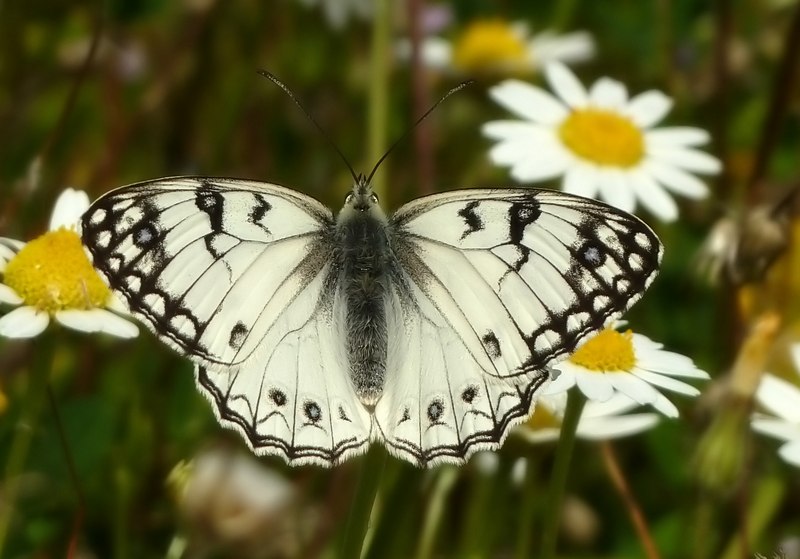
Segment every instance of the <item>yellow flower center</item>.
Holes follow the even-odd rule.
[[[623,333],[606,328],[575,351],[569,359],[569,361],[586,369],[598,372],[631,371],[636,363],[636,358],[633,343],[633,333],[629,330]]]
[[[527,45],[509,25],[501,20],[478,20],[467,26],[460,37],[454,42],[453,51],[453,65],[465,72],[476,72],[501,69],[518,69],[523,68],[528,57]]]
[[[563,143],[578,156],[601,165],[623,167],[627,168],[637,165],[644,156],[644,139],[641,130],[629,119],[614,112],[600,109],[587,108],[573,111],[560,126],[558,132]]]
[[[75,231],[63,227],[49,232],[26,244],[15,257],[8,262],[4,277],[4,283],[16,291],[26,304],[48,312],[53,312],[65,309],[86,309],[105,306],[111,292],[94,270],[82,248],[80,238]]]
[[[561,424],[560,420],[552,411],[542,404],[537,404],[533,413],[526,423],[529,428],[536,430],[541,430],[551,428],[560,428]]]

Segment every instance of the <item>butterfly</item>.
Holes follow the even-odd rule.
[[[459,190],[418,198],[386,217],[367,178],[359,174],[338,215],[311,197],[274,184],[224,178],[188,177],[166,178],[125,186],[98,198],[81,218],[82,239],[98,271],[131,311],[164,342],[193,362],[197,388],[208,398],[221,425],[237,430],[257,455],[277,455],[291,465],[333,466],[365,451],[371,442],[383,441],[391,454],[422,467],[465,462],[475,451],[497,449],[514,426],[531,415],[536,395],[555,372],[552,367],[585,340],[635,303],[655,278],[664,249],[656,235],[639,219],[604,203],[553,191],[516,188]]]

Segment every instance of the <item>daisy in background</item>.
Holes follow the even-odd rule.
[[[66,327],[85,332],[102,332],[124,338],[131,338],[138,335],[138,328],[132,323],[106,309],[124,313],[125,309],[94,270],[83,249],[77,229],[79,219],[89,206],[89,199],[85,192],[68,188],[59,196],[52,214],[48,232],[27,243],[0,237],[0,302],[17,307],[0,318],[0,336],[15,338],[31,338],[43,332],[53,318]]]
[[[423,64],[431,69],[465,75],[508,74],[525,74],[537,72],[548,62],[555,61],[572,64],[586,61],[594,57],[595,45],[592,36],[583,30],[560,35],[548,30],[532,35],[527,25],[522,22],[509,22],[499,19],[482,19],[466,24],[452,40],[434,36],[424,39],[421,45],[421,56]],[[410,55],[410,42],[404,41],[398,47],[400,57],[407,59]]]
[[[373,0],[299,0],[300,3],[307,7],[313,7],[318,5],[323,12],[330,26],[337,31],[344,28],[351,16],[364,20],[371,18],[373,14]]]
[[[764,373],[755,395],[756,401],[760,407],[772,414],[754,413],[751,424],[753,429],[759,433],[779,439],[784,443],[778,450],[779,456],[786,462],[800,468],[800,386],[777,377],[769,373]],[[800,344],[796,344],[792,348],[791,352],[796,372],[800,372]]]
[[[576,437],[586,440],[605,440],[634,435],[650,429],[658,423],[660,418],[659,414],[650,412],[629,414],[628,412],[638,407],[639,403],[620,393],[616,393],[605,402],[588,400],[583,409],[577,426]],[[514,433],[532,443],[538,443],[556,441],[560,437],[561,425],[566,408],[567,392],[562,392],[555,394],[542,396],[537,401],[534,413],[528,421],[517,428]]]
[[[664,350],[663,346],[642,335],[630,331],[620,332],[612,328],[606,328],[581,346],[566,360],[554,366],[560,373],[544,390],[543,395],[559,394],[575,386],[591,401],[607,402],[620,393],[641,405],[650,405],[657,411],[667,417],[674,418],[680,414],[674,404],[660,392],[658,388],[690,396],[696,396],[700,393],[698,389],[673,377],[708,379],[708,374],[698,369],[688,357]]]
[[[693,199],[702,199],[708,195],[708,187],[694,173],[713,175],[719,173],[721,166],[719,159],[695,148],[709,142],[709,134],[702,129],[690,127],[653,128],[668,114],[673,101],[660,91],[650,90],[629,98],[625,84],[606,77],[598,80],[587,90],[565,65],[553,61],[545,69],[546,78],[556,96],[540,88],[518,80],[507,80],[490,89],[490,97],[523,120],[492,121],[484,124],[484,135],[499,142],[490,150],[490,158],[497,165],[510,167],[512,176],[519,181],[542,181],[562,177],[562,189],[567,192],[602,200],[631,213],[639,203],[663,221],[674,221],[678,214],[677,204],[670,194],[677,194]]]

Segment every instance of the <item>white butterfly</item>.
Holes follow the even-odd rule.
[[[556,192],[514,188],[453,191],[411,201],[387,219],[366,178],[360,176],[337,216],[311,197],[275,185],[222,178],[167,178],[123,187],[98,199],[82,218],[82,237],[96,267],[131,309],[162,340],[194,362],[197,386],[210,401],[221,424],[238,430],[256,453],[278,455],[291,465],[312,464],[331,466],[365,451],[371,441],[383,441],[392,454],[421,466],[465,462],[474,451],[499,448],[511,428],[531,414],[535,395],[552,374],[549,368],[639,299],[657,273],[663,247],[652,231],[637,218],[602,203]]]

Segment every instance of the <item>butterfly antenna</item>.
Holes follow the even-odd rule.
[[[460,91],[466,87],[475,83],[475,80],[467,80],[452,88],[437,101],[421,116],[396,140],[392,144],[374,166],[367,178],[367,183],[370,183],[375,173],[379,167],[392,151],[424,120],[441,104],[452,95]]]
[[[266,78],[281,89],[300,109],[313,124],[340,157],[350,172],[355,182],[358,182],[358,176],[349,161],[327,133],[318,123],[300,101],[290,88],[274,75],[266,70],[257,70],[257,73]]]

